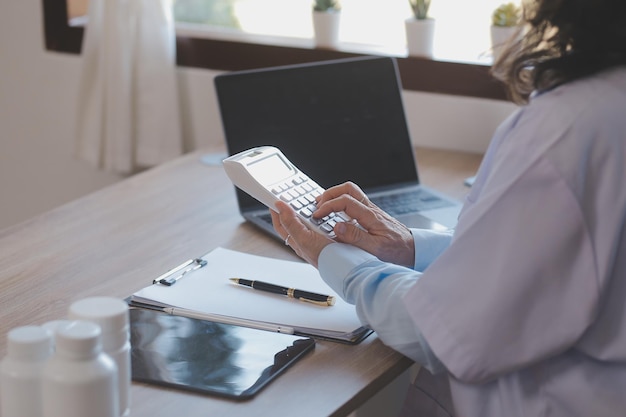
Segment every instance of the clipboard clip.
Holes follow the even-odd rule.
[[[153,280],[153,284],[160,284],[166,286],[171,286],[175,284],[178,280],[182,278],[187,274],[203,267],[207,264],[207,261],[200,258],[194,258],[196,259],[191,259],[176,267],[170,270]]]

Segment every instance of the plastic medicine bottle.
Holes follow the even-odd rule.
[[[102,341],[103,351],[115,361],[118,369],[118,395],[120,408],[118,416],[123,416],[129,414],[130,402],[131,372],[131,359],[129,335],[129,320],[128,305],[123,300],[111,297],[104,297],[91,297],[79,300],[70,305],[68,315],[70,319],[91,321],[99,325],[102,331]]]
[[[41,375],[45,362],[50,356],[52,352],[52,338],[50,333],[42,327],[36,326],[24,326],[13,329],[8,333],[7,354],[0,364],[0,415],[4,417],[42,417],[41,387]]]
[[[94,323],[86,321],[73,321],[58,327],[55,336],[56,348],[54,353],[43,367],[42,382],[43,417],[117,417],[119,410],[117,383],[117,368],[113,360],[107,355],[102,352],[100,327]]]
[[[54,340],[57,329],[69,323],[69,320],[52,320],[41,324],[41,328],[42,327],[50,332],[51,332],[52,336],[53,344],[53,350],[54,348]]]

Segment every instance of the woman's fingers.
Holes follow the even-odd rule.
[[[327,201],[332,200],[339,197],[344,195],[348,195],[352,197],[355,201],[359,201],[360,203],[364,203],[368,200],[365,194],[354,182],[345,182],[345,183],[332,187],[326,190],[318,200],[318,204],[322,204]]]
[[[333,212],[337,213],[342,212],[346,213],[349,217],[357,221],[366,230],[377,225],[380,219],[377,213],[379,209],[367,200],[367,203],[358,201],[352,195],[344,194],[333,199],[318,203],[317,209],[313,215],[316,218],[321,218]]]
[[[328,193],[324,193],[318,204],[318,209],[313,215],[318,218],[325,216],[332,212],[344,212],[357,223],[339,223],[334,229],[337,241],[354,245],[379,257],[379,259],[407,266],[411,266],[414,259],[414,246],[411,232],[407,227],[374,204],[370,202],[358,187],[350,182],[329,189]],[[355,198],[360,197],[362,201]]]
[[[309,229],[297,215],[291,207],[280,200],[275,206],[279,213],[271,212],[274,227],[280,235],[285,241],[297,254],[308,262],[317,267],[318,260],[320,252],[324,247],[332,242],[332,240],[320,234]]]

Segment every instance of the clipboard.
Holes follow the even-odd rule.
[[[288,333],[351,344],[358,344],[373,331],[360,323],[354,306],[345,302],[323,281],[314,267],[306,263],[281,260],[249,254],[219,247],[204,255],[190,260],[151,280],[152,284],[133,294],[127,300],[130,306],[167,312],[174,315],[181,314],[190,317],[200,316],[213,321],[278,332]],[[275,294],[254,290],[233,284],[229,279],[233,277],[253,279],[324,294],[334,295],[337,300],[334,306],[320,306]]]

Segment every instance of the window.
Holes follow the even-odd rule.
[[[434,60],[406,56],[404,21],[410,14],[408,0],[384,0],[385,8],[379,11],[375,6],[381,0],[343,0],[342,23],[340,37],[341,44],[337,50],[315,48],[312,43],[311,0],[172,0],[177,23],[177,65],[220,70],[237,70],[341,58],[362,55],[389,55],[397,57],[403,88],[409,90],[504,100],[508,99],[502,86],[489,75],[489,20],[491,11],[501,1],[491,0],[470,3],[465,0],[433,0],[430,13],[437,21]],[[80,53],[86,12],[88,0],[42,0],[44,16],[46,46],[48,50],[69,53]]]
[[[180,28],[194,31],[200,37],[203,30],[208,33],[210,29],[221,28],[231,29],[230,34],[235,35],[234,30],[249,34],[300,39],[310,39],[313,35],[311,20],[311,0],[173,0],[173,11]],[[489,32],[491,13],[504,0],[484,0],[473,2],[465,0],[432,0],[429,14],[437,20],[435,43],[435,58],[456,61],[490,63],[490,43]],[[346,45],[370,46],[400,56],[405,54],[405,38],[404,21],[411,13],[408,0],[386,0],[382,9],[380,0],[342,0],[342,17],[339,40]],[[67,0],[70,17],[76,17],[85,13],[87,0]]]

